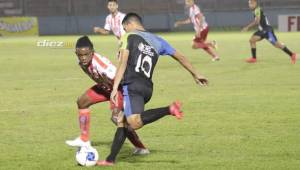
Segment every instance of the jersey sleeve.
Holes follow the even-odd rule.
[[[163,39],[159,37],[158,38],[159,42],[160,40],[161,48],[159,50],[159,54],[162,55],[167,55],[171,56],[175,54],[176,50],[166,41]]]
[[[200,8],[196,5],[194,5],[194,15],[202,14],[201,13]]]
[[[111,31],[111,29],[109,21],[109,17],[107,15],[104,27],[105,30]]]
[[[257,7],[254,12],[255,17],[261,17],[261,11],[260,7]]]
[[[120,50],[123,50],[128,49],[128,42],[129,44],[128,40],[128,36],[131,35],[127,33],[121,37],[120,44]]]

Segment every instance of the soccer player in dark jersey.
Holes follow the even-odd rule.
[[[268,20],[260,6],[258,4],[257,0],[249,0],[249,7],[253,12],[255,19],[254,21],[253,21],[242,29],[243,32],[247,31],[252,27],[258,25],[258,31],[254,33],[255,34],[251,37],[250,42],[251,47],[252,57],[246,60],[249,63],[255,63],[257,62],[256,51],[256,42],[266,39],[275,47],[280,49],[290,56],[291,61],[292,65],[296,63],[297,57],[296,53],[291,52],[287,47],[277,40],[277,38],[275,34],[271,25],[270,25]]]
[[[96,82],[94,86],[88,89],[84,94],[79,97],[77,102],[79,115],[78,114],[79,120],[80,129],[81,133],[80,136],[73,140],[67,140],[66,143],[67,145],[77,147],[81,147],[85,146],[87,147],[91,145],[89,138],[90,120],[90,111],[89,107],[97,103],[105,102],[109,102],[113,84],[113,80],[115,76],[116,72],[116,68],[109,59],[99,54],[94,51],[93,44],[87,36],[82,36],[84,37],[79,38],[76,44],[76,55],[79,61],[79,65],[81,68],[90,78]],[[133,129],[127,129],[128,138],[132,143],[135,147],[134,154],[147,154],[150,152],[142,143],[136,133]],[[122,109],[122,102],[123,104],[122,95],[118,99],[118,107],[111,102],[112,116],[112,121],[117,125],[117,117],[119,113]],[[120,95],[121,93],[120,89],[119,91]]]
[[[151,99],[153,88],[152,75],[156,64],[160,55],[167,55],[171,56],[181,64],[185,69],[191,73],[197,84],[202,85],[207,85],[207,79],[197,72],[187,58],[175,49],[167,42],[164,39],[146,31],[143,26],[141,17],[134,13],[128,13],[125,17],[122,23],[127,34],[122,37],[122,44],[120,48],[120,59],[111,95],[111,100],[116,104],[118,96],[118,87],[121,85],[123,89],[123,101],[124,99],[123,108],[126,119],[125,119],[129,126],[134,129],[138,129],[159,119],[165,116],[170,115],[174,116],[178,119],[183,118],[183,113],[181,110],[181,105],[179,101],[177,101],[168,106],[144,111],[144,106]],[[126,128],[119,126],[116,132],[113,142],[110,155],[104,161],[100,161],[96,164],[103,166],[113,165],[117,155],[121,148],[126,137]]]

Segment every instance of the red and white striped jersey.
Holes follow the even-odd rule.
[[[105,30],[112,31],[117,38],[120,39],[122,35],[126,34],[125,33],[125,30],[123,29],[122,22],[125,16],[125,14],[121,12],[118,12],[113,18],[112,14],[108,15],[106,18],[106,20],[104,28]]]
[[[89,77],[93,79],[99,86],[105,88],[103,89],[111,90],[112,88],[113,82],[116,72],[116,68],[109,59],[105,57],[100,55],[101,54],[94,53],[94,55],[91,62],[87,67],[81,66],[85,73],[89,75]]]
[[[190,7],[189,11],[189,15],[190,19],[194,26],[194,30],[197,32],[199,32],[206,28],[208,25],[205,19],[205,17],[199,8],[195,3],[192,7]],[[198,17],[197,17],[198,15],[202,16],[202,21],[201,23]]]

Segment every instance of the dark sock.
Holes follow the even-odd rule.
[[[115,162],[116,157],[120,150],[121,150],[122,146],[123,145],[125,140],[126,140],[126,137],[127,129],[123,127],[118,127],[115,134],[111,148],[111,152],[109,156],[106,159],[106,161],[113,162]]]
[[[169,106],[167,107],[160,108],[148,110],[141,113],[141,118],[144,126],[145,125],[151,123],[165,116],[170,114],[169,110]]]
[[[137,135],[136,131],[132,129],[132,128],[128,126],[127,129],[127,133],[126,135],[127,137],[130,141],[135,147],[144,149],[146,148],[140,140],[138,135]]]
[[[284,47],[282,50],[287,54],[290,56],[294,55],[293,54],[287,47]]]
[[[251,48],[252,55],[253,56],[251,57],[256,59],[256,48]]]

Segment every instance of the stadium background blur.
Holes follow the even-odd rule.
[[[49,35],[82,34],[91,34],[94,25],[103,26],[108,11],[106,7],[106,0],[48,0],[0,0],[0,16],[34,16],[38,17],[39,29],[39,35]],[[152,31],[169,31],[174,29],[173,26],[175,20],[182,18],[188,13],[184,8],[184,0],[119,0],[119,9],[123,12],[136,12],[143,16],[146,28]],[[252,18],[251,13],[249,13],[247,0],[196,0],[196,2],[204,12],[211,28],[236,28],[246,24]],[[272,25],[277,27],[278,23],[278,14],[295,14],[299,13],[300,4],[300,0],[260,0],[260,4],[264,9],[267,14]],[[179,28],[179,30],[191,30],[192,26],[187,26],[185,27]]]

